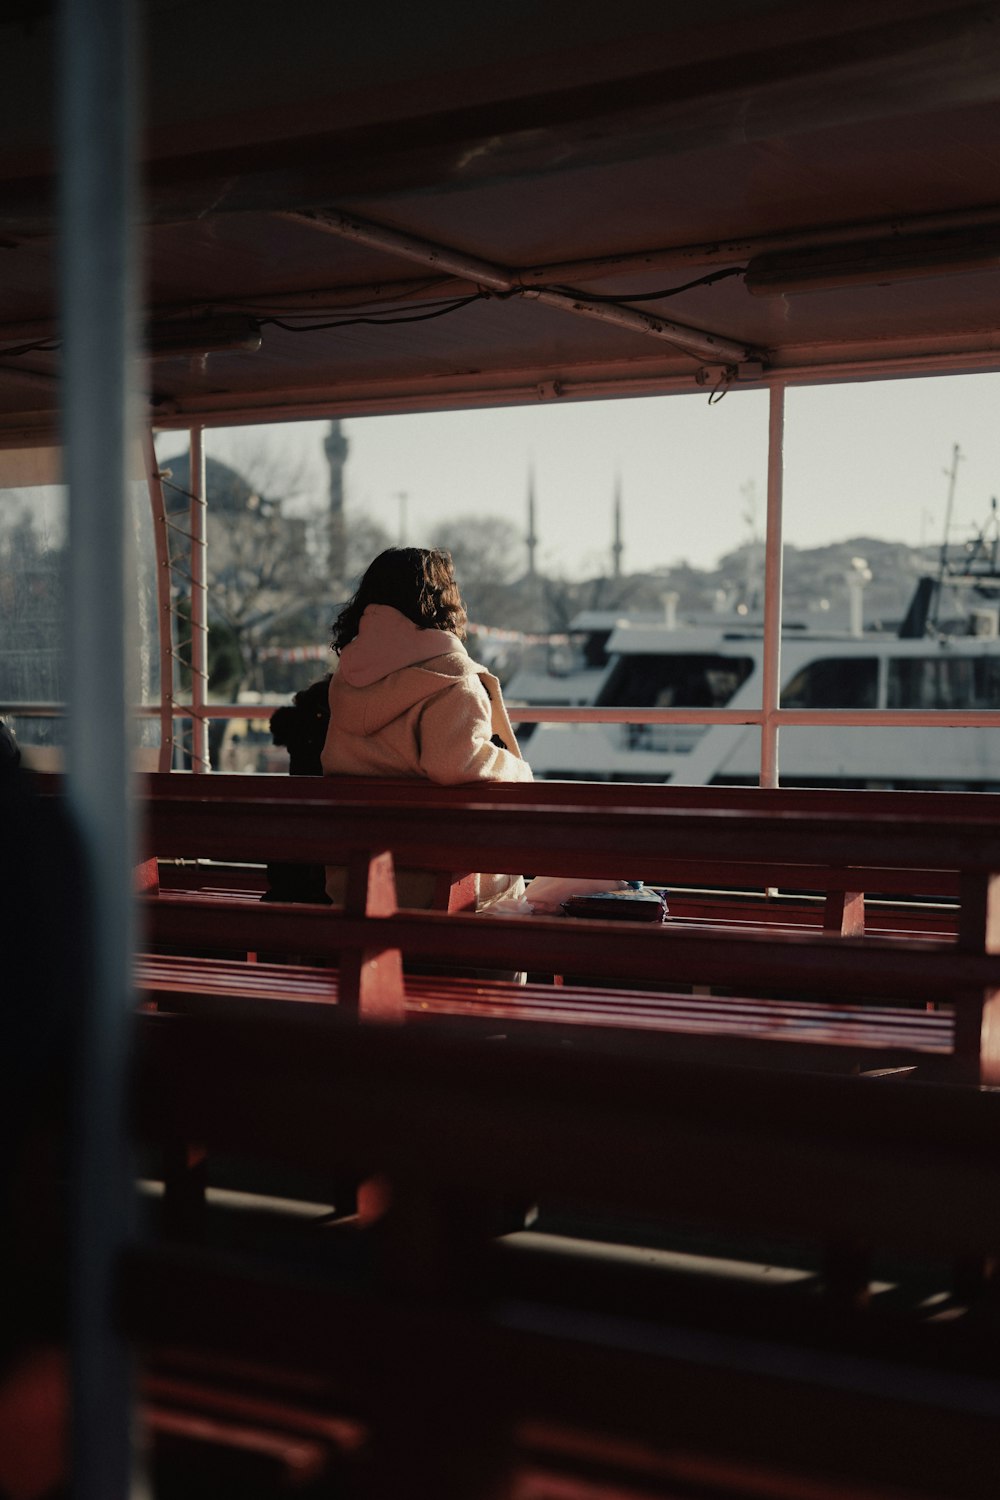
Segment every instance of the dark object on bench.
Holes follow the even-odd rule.
[[[669,910],[665,897],[659,892],[637,884],[637,888],[622,890],[612,890],[575,896],[562,903],[562,910],[568,916],[607,920],[662,923],[667,920]]]
[[[329,722],[328,694],[330,679],[329,674],[294,695],[292,705],[279,708],[272,714],[269,725],[274,744],[289,749],[289,774],[295,776],[323,776],[321,756]],[[325,888],[325,870],[322,865],[272,862],[267,865],[268,890],[262,895],[261,900],[315,904],[330,904]]]

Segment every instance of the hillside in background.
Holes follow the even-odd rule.
[[[564,631],[581,611],[598,610],[660,618],[673,608],[678,623],[694,623],[712,616],[744,615],[750,620],[760,620],[763,606],[764,553],[762,544],[749,544],[723,556],[715,569],[701,570],[684,564],[642,572],[572,582],[544,577],[522,578],[479,598],[474,579],[462,584],[471,619],[486,626],[544,632]],[[849,617],[849,575],[861,573],[863,579],[863,618],[866,627],[894,628],[903,619],[920,575],[937,572],[937,553],[864,536],[815,549],[784,548],[784,613],[787,622],[845,630]]]

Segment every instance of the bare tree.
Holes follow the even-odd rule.
[[[346,556],[345,573],[348,593],[353,593],[357,587],[363,574],[373,559],[392,544],[392,538],[382,525],[365,514],[348,510],[346,517]]]
[[[240,675],[232,690],[258,685],[259,650],[265,643],[297,644],[315,634],[314,620],[318,607],[327,601],[325,578],[307,544],[306,525],[302,518],[287,517],[275,508],[263,512],[250,509],[245,513],[208,514],[208,537],[210,618],[224,625],[239,646]]]
[[[243,689],[264,687],[260,654],[263,645],[312,643],[324,637],[329,606],[323,556],[309,514],[288,515],[287,503],[307,499],[313,490],[307,463],[272,451],[262,440],[248,443],[240,453],[241,469],[210,458],[206,462],[209,623],[209,682],[219,696],[235,699]],[[164,483],[168,511],[174,524],[173,560],[180,616],[187,615],[190,589],[190,551],[185,515],[190,502],[189,456],[184,452],[161,466],[170,472]]]
[[[518,586],[525,575],[526,559],[524,539],[515,524],[501,517],[468,515],[437,526],[432,543],[451,552],[457,576],[470,617],[485,625],[504,626],[517,624],[524,608],[523,590]]]
[[[256,495],[278,500],[283,510],[320,511],[327,498],[322,488],[317,488],[316,473],[302,449],[291,450],[269,441],[264,430],[241,434],[234,448],[235,458],[230,470]]]

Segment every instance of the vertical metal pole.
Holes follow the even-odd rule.
[[[207,652],[207,505],[206,460],[203,428],[195,427],[190,430],[189,440],[191,492],[189,525],[191,554],[191,692],[192,714],[192,769],[196,772],[211,771],[209,752],[208,723],[204,715],[208,681]]]
[[[778,754],[778,726],[774,716],[780,704],[780,681],[782,610],[783,509],[783,448],[785,391],[783,383],[777,382],[770,387],[768,457],[767,513],[765,551],[764,620],[760,785],[766,787],[777,787],[779,779]]]
[[[162,484],[152,434],[150,430],[146,435],[145,462],[153,525],[156,563],[157,630],[160,674],[160,741],[158,769],[161,773],[170,771],[173,764],[174,734],[174,623],[168,530]]]
[[[81,954],[80,1041],[74,1147],[74,1201],[71,1246],[73,1489],[75,1500],[123,1500],[129,1491],[131,1406],[127,1355],[113,1325],[115,1263],[129,1231],[131,1188],[124,1120],[129,1021],[133,1008],[130,979],[132,934],[128,705],[132,702],[127,591],[135,593],[127,562],[127,493],[135,363],[134,182],[136,44],[131,0],[62,0],[58,34],[60,281],[63,345],[63,417],[70,518],[68,680],[69,717],[68,798],[83,841],[88,880],[80,900],[89,909],[93,938]]]

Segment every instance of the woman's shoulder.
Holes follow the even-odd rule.
[[[444,677],[460,680],[477,678],[488,674],[487,669],[473,660],[464,649],[460,651],[451,649],[437,656],[429,658],[418,664],[415,670],[423,670]]]
[[[483,694],[491,701],[501,699],[502,693],[500,682],[488,668],[476,661],[467,654],[450,653],[421,663],[421,667],[438,678],[442,691],[452,691],[479,697]]]

